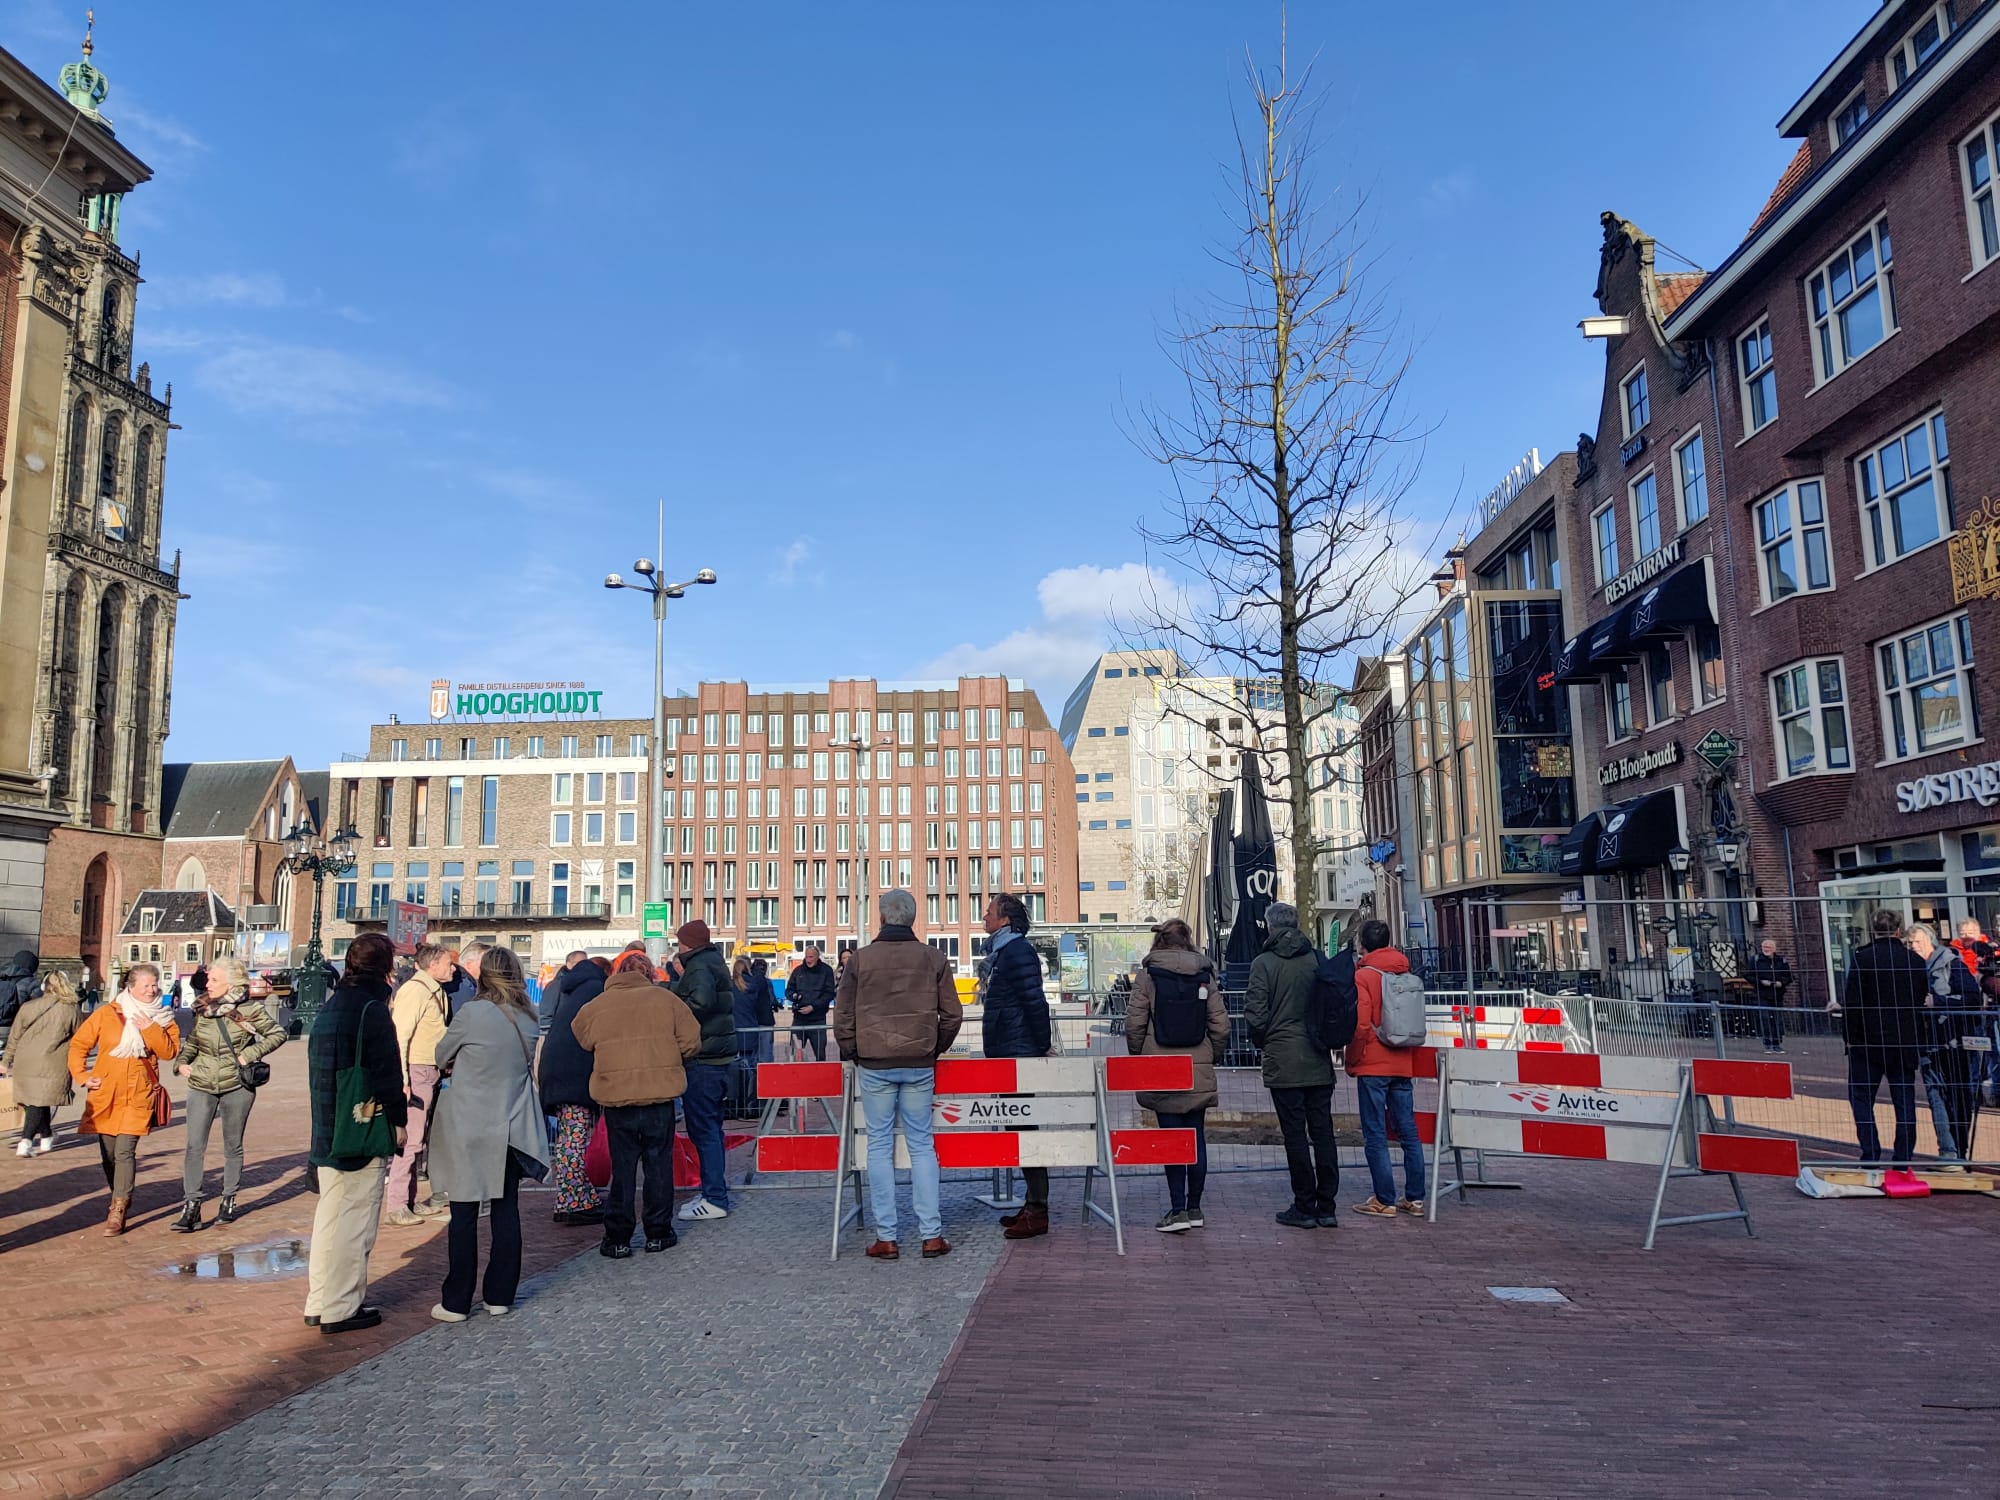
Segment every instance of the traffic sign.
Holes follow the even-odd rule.
[[[1718,771],[1722,769],[1734,759],[1740,747],[1735,740],[1718,730],[1711,730],[1695,747],[1696,754]]]
[[[666,939],[670,934],[671,902],[648,902],[643,904],[642,919],[642,939]]]

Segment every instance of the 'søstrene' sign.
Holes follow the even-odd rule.
[[[430,707],[433,720],[449,716],[518,718],[538,715],[601,714],[601,690],[589,690],[582,682],[567,682],[458,684],[455,693],[447,680],[433,681]]]
[[[2000,760],[1929,775],[1899,783],[1896,790],[1897,811],[1910,813],[1970,800],[1982,807],[1991,807],[2000,801]]]

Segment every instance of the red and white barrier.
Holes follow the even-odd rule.
[[[1004,1059],[947,1058],[936,1065],[933,1139],[941,1168],[989,1169],[1080,1166],[1085,1168],[1085,1208],[1112,1223],[1120,1255],[1124,1251],[1115,1175],[1116,1167],[1193,1163],[1195,1156],[1194,1132],[1184,1129],[1111,1129],[1106,1106],[1107,1093],[1192,1088],[1192,1059],[1184,1054],[1143,1057]],[[756,1083],[762,1099],[838,1100],[839,1134],[763,1135],[755,1147],[759,1172],[830,1172],[835,1174],[835,1257],[846,1218],[841,1207],[847,1177],[853,1176],[859,1215],[859,1177],[865,1170],[865,1123],[852,1064],[832,1062],[759,1064]],[[1104,1175],[1111,1205],[1109,1214],[1093,1200],[1094,1177]],[[909,1166],[908,1147],[899,1129],[895,1144],[895,1166]],[[1009,1122],[1035,1126],[1030,1130],[1004,1128]]]
[[[1659,1167],[1660,1175],[1644,1245],[1650,1249],[1659,1226],[1738,1219],[1754,1235],[1736,1173],[1797,1176],[1798,1144],[1791,1139],[1742,1136],[1717,1131],[1709,1097],[1790,1098],[1792,1072],[1786,1063],[1604,1057],[1587,1054],[1466,1050],[1431,1054],[1441,1093],[1438,1113],[1419,1116],[1419,1134],[1461,1163],[1459,1181],[1446,1187],[1433,1173],[1428,1211],[1434,1221],[1441,1192],[1468,1187],[1459,1154],[1467,1150],[1636,1164]],[[1733,1211],[1662,1218],[1665,1184],[1675,1176],[1727,1175],[1738,1207]]]

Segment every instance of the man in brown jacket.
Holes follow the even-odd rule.
[[[672,1224],[675,1103],[687,1090],[686,1062],[701,1046],[700,1027],[685,1001],[655,982],[656,974],[644,953],[626,953],[599,995],[576,1012],[571,1028],[577,1044],[592,1054],[591,1098],[604,1109],[612,1167],[600,1254],[611,1259],[630,1258],[634,1221],[635,1173],[643,1167],[645,1250],[661,1252],[678,1243]]]
[[[954,1041],[964,1018],[949,960],[914,936],[916,900],[907,890],[893,890],[881,897],[882,929],[841,971],[832,1024],[841,1059],[856,1063],[858,1088],[867,1124],[868,1184],[879,1237],[866,1254],[889,1261],[899,1257],[894,1142],[899,1124],[911,1159],[912,1196],[925,1258],[941,1257],[951,1249],[942,1235],[939,1176],[932,1121],[936,1061]]]

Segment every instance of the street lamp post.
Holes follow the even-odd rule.
[[[865,946],[869,940],[868,909],[868,892],[870,888],[870,857],[862,853],[859,847],[865,840],[866,818],[859,818],[857,824],[858,878],[856,884],[857,916],[856,933],[856,947]],[[858,730],[849,737],[856,757],[856,783],[860,780],[860,758],[870,754],[877,748],[892,746],[895,742],[893,735],[883,734],[871,744]]]
[[[662,583],[655,562],[642,557],[633,564],[633,569],[645,582],[629,582],[617,573],[608,574],[603,585],[608,589],[631,589],[650,595],[655,631],[653,718],[650,777],[651,789],[651,853],[647,903],[654,906],[665,902],[663,829],[664,825],[664,628],[667,600],[683,598],[688,587],[717,583],[715,571],[704,568],[691,580],[670,584]],[[665,936],[656,934],[646,939],[648,956],[657,964],[664,956]]]
[[[295,872],[311,874],[313,885],[311,929],[302,964],[295,968],[294,991],[297,1000],[294,1019],[302,1034],[309,1031],[326,997],[321,944],[322,890],[326,877],[346,875],[356,868],[355,847],[359,833],[350,825],[325,838],[302,820],[283,837],[289,867]]]

